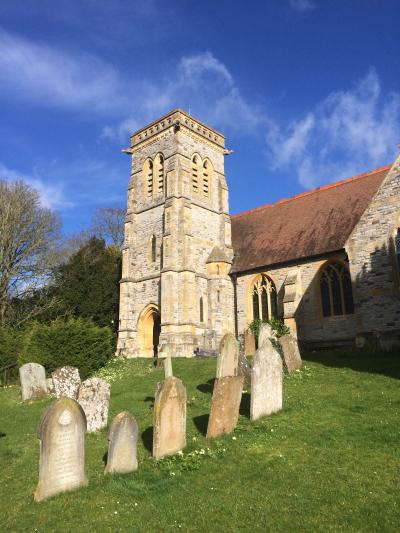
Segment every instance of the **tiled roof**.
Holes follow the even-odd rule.
[[[260,267],[293,261],[339,250],[343,248],[348,237],[375,194],[392,165],[388,165],[360,175],[315,189],[275,203],[262,206],[231,217],[233,250],[235,255],[232,272],[240,272]]]

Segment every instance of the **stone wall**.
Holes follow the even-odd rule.
[[[360,347],[368,342],[390,348],[393,343],[400,343],[400,306],[399,273],[394,246],[394,238],[400,225],[400,158],[398,158],[370,204],[351,234],[346,245],[349,257],[354,289],[354,296],[357,313],[357,342]]]

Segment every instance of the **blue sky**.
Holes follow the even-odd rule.
[[[50,0],[0,0],[0,178],[23,178],[39,189],[43,204],[61,211],[65,233],[75,232],[87,225],[95,208],[125,206],[130,167],[129,157],[121,153],[133,131],[177,106],[226,134],[227,146],[235,151],[225,159],[232,214],[390,163],[397,156],[400,140],[400,35],[398,29],[400,6],[399,0],[269,0],[249,2],[177,0],[70,0],[61,3]]]

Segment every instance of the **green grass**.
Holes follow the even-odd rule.
[[[10,532],[141,531],[264,531],[305,532],[324,531],[398,531],[400,523],[399,478],[399,451],[400,361],[398,357],[361,357],[326,354],[307,358],[301,371],[284,379],[284,411],[253,423],[248,419],[249,395],[244,394],[238,428],[234,434],[211,442],[203,436],[211,399],[211,381],[215,373],[216,360],[174,360],[174,372],[186,385],[188,393],[188,447],[183,456],[157,462],[152,459],[148,448],[151,442],[152,406],[157,381],[162,380],[162,371],[154,369],[145,361],[130,361],[109,372],[119,377],[112,385],[110,420],[121,410],[130,410],[138,420],[141,436],[139,444],[139,469],[137,473],[121,476],[104,476],[104,456],[107,449],[107,431],[89,435],[86,442],[88,487],[60,495],[40,504],[34,503],[32,499],[38,476],[39,443],[36,437],[36,427],[41,414],[51,400],[21,404],[18,386],[0,390],[0,461],[1,474],[0,497],[1,513],[0,530]]]

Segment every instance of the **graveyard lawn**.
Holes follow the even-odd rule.
[[[38,479],[39,442],[36,436],[37,423],[51,399],[22,403],[18,386],[0,389],[1,530],[10,532],[175,531],[305,531],[396,531],[400,523],[399,454],[400,360],[398,356],[363,357],[344,354],[325,353],[307,358],[299,372],[284,378],[284,410],[251,423],[249,419],[249,393],[244,393],[238,426],[234,433],[211,441],[204,439],[217,360],[173,360],[174,373],[187,386],[187,448],[182,455],[157,461],[151,458],[152,410],[157,382],[162,379],[163,372],[144,360],[133,360],[120,363],[108,372],[118,378],[112,383],[109,424],[118,412],[129,410],[139,423],[138,472],[122,475],[104,475],[107,446],[107,429],[86,436],[86,471],[90,485],[37,504],[32,498]]]

